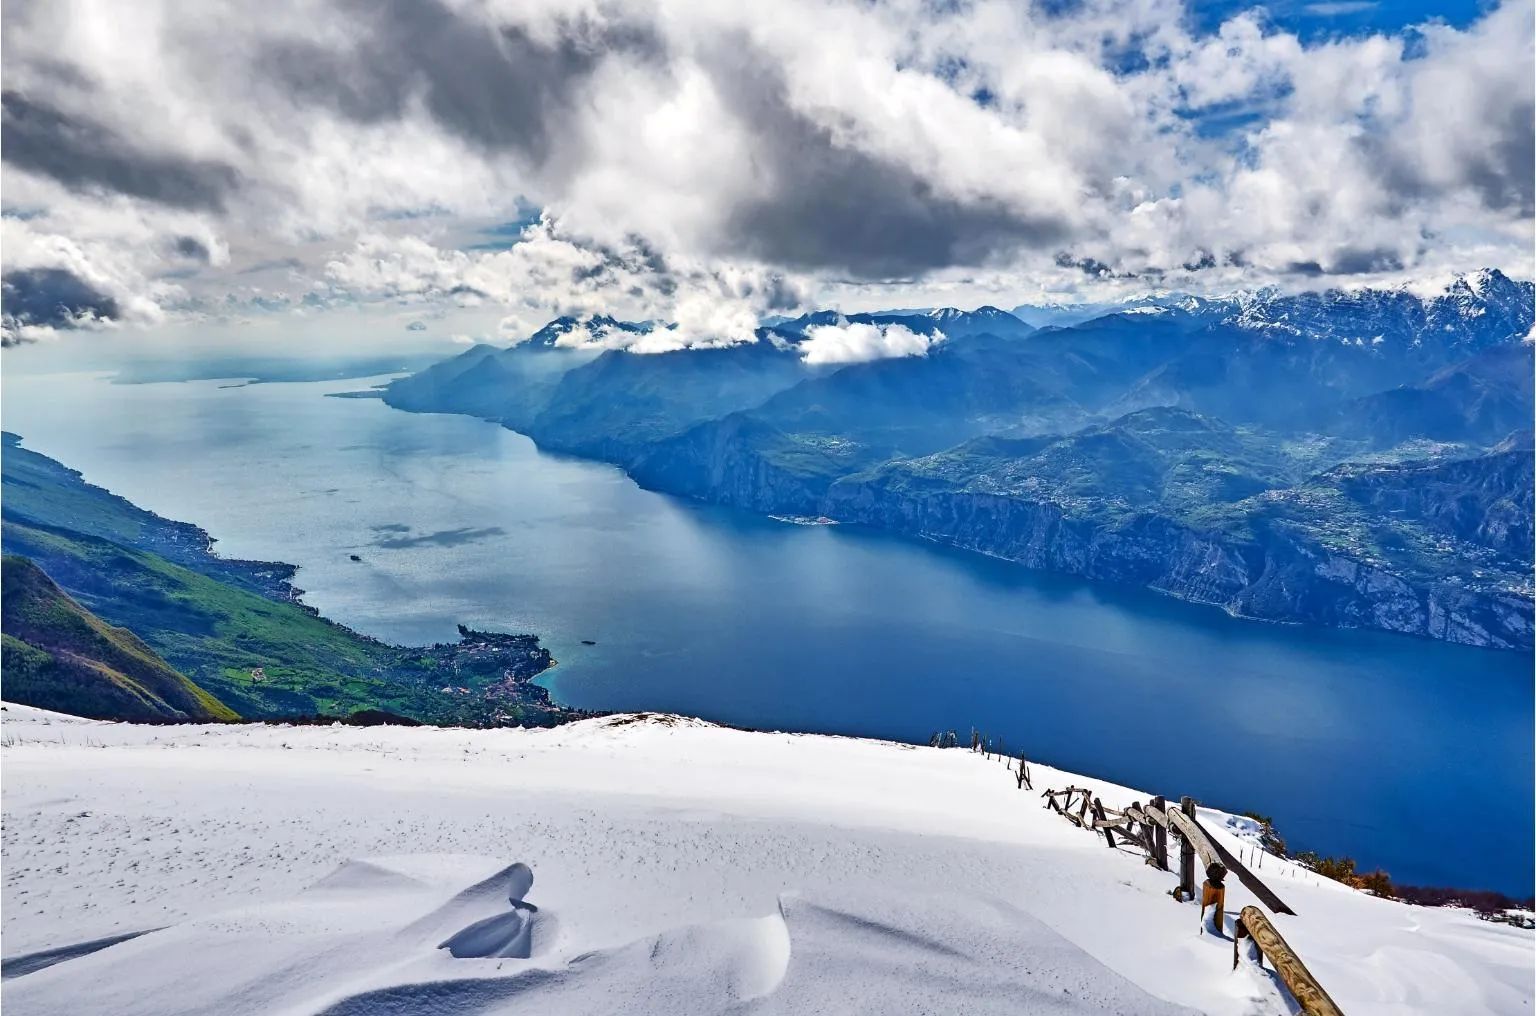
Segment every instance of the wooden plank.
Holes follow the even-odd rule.
[[[1216,863],[1225,863],[1211,840],[1186,811],[1168,811],[1170,827],[1177,831],[1187,847],[1190,863],[1189,878],[1193,878],[1193,858],[1197,854],[1206,867]],[[1181,863],[1184,855],[1181,848]],[[1186,800],[1193,804],[1191,798]]]
[[[1194,826],[1211,846],[1230,873],[1236,874],[1239,879],[1250,892],[1272,911],[1295,916],[1295,912],[1237,858],[1214,838],[1208,836],[1196,820],[1191,820]]]
[[[1167,871],[1168,867],[1166,832],[1165,800],[1161,796],[1153,798],[1145,812],[1154,824],[1153,837],[1153,861],[1159,869]]]
[[[1139,827],[1111,821],[1104,828],[1113,830],[1114,834],[1126,843],[1135,845],[1150,854],[1150,842],[1143,825]]]
[[[1243,908],[1240,916],[1245,930],[1257,943],[1264,957],[1268,958],[1295,999],[1301,1005],[1304,1016],[1343,1016],[1342,1011],[1321,986],[1262,911],[1251,905]]]

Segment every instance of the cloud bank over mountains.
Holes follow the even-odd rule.
[[[871,360],[925,355],[930,346],[945,340],[941,331],[931,335],[919,334],[898,323],[884,324],[857,322],[844,322],[837,324],[811,326],[807,331],[807,338],[801,346],[802,360],[811,365],[866,362]]]
[[[234,0],[4,0],[3,141],[6,342],[73,325],[301,310],[372,300],[478,308],[506,338],[524,337],[553,316],[603,313],[676,322],[668,342],[744,340],[761,316],[829,300],[917,302],[895,294],[956,293],[1102,296],[1154,287],[1202,290],[1409,280],[1488,266],[1530,276],[1536,103],[1533,11],[1528,3],[1503,3],[1473,22],[1307,41],[1249,10],[1202,32],[1178,0],[1082,0],[1073,4],[942,0],[785,0],[769,5],[693,0],[271,0],[257,17]]]

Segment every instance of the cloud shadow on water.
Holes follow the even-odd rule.
[[[504,535],[505,530],[500,527],[494,526],[480,528],[466,527],[438,531],[417,536],[406,536],[402,535],[385,537],[375,541],[374,546],[386,549],[407,549],[422,546],[452,547],[475,542],[494,536]],[[392,527],[376,527],[393,531],[399,531]]]

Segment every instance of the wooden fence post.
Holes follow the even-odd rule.
[[[1095,797],[1092,803],[1092,812],[1095,820],[1099,822],[1107,822],[1107,818],[1101,800]],[[1101,830],[1104,834],[1108,845],[1112,850],[1115,846],[1115,840],[1111,830],[1106,824]]]
[[[1154,823],[1152,830],[1153,845],[1154,851],[1153,855],[1155,864],[1160,870],[1168,871],[1167,840],[1167,831],[1164,824]],[[1160,813],[1166,810],[1166,802],[1163,797],[1159,796],[1152,799],[1151,807]]]
[[[1195,847],[1189,835],[1181,834],[1180,839],[1180,887],[1186,899],[1193,899],[1195,891]],[[1181,798],[1181,811],[1192,820],[1195,816],[1195,803],[1193,798],[1186,796]]]

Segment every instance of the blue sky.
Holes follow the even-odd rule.
[[[1294,33],[1308,43],[1341,36],[1358,36],[1371,33],[1397,33],[1407,28],[1437,20],[1456,28],[1467,28],[1493,5],[1465,0],[1434,2],[1427,0],[1285,0],[1261,5],[1276,28]],[[1239,2],[1208,2],[1201,0],[1188,5],[1192,20],[1199,31],[1210,32],[1235,14],[1251,9],[1256,5]]]

